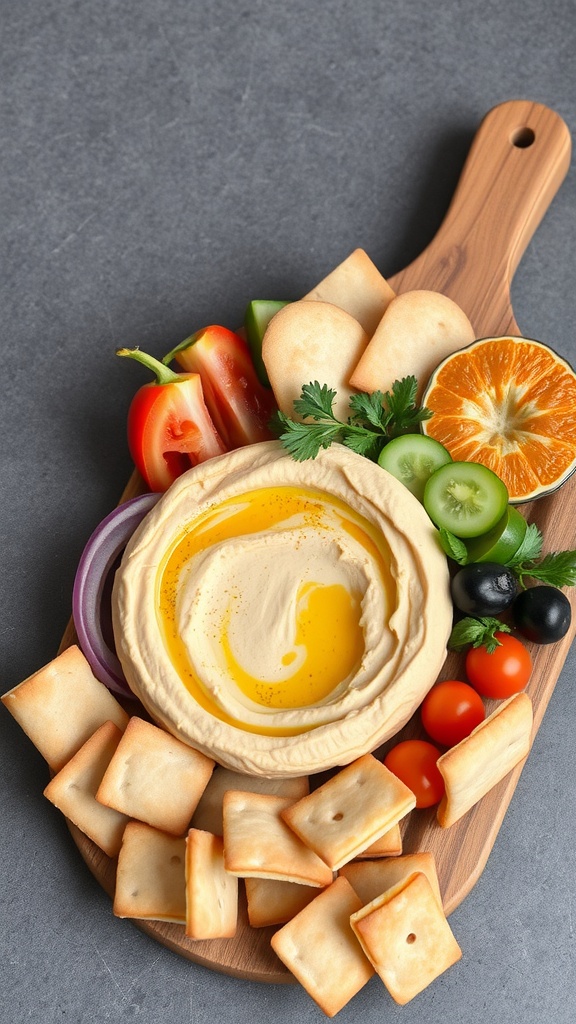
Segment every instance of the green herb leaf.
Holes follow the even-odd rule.
[[[448,643],[448,649],[460,651],[470,646],[476,648],[484,645],[489,653],[493,653],[501,643],[497,638],[495,634],[499,632],[511,633],[510,627],[496,618],[488,617],[465,617],[454,625]]]
[[[304,417],[310,417],[316,420],[329,419],[336,421],[333,411],[333,405],[337,392],[326,385],[320,385],[318,380],[302,386],[300,398],[294,401],[294,410]]]
[[[529,524],[520,547],[514,554],[505,564],[512,569],[526,561],[533,561],[539,558],[541,553],[543,541],[542,533],[535,524]]]
[[[344,427],[341,439],[342,443],[355,452],[373,461],[377,461],[379,455],[384,445],[384,441],[381,435],[364,431],[360,433],[348,432]]]
[[[556,587],[571,586],[576,586],[576,551],[570,550],[549,553],[540,559],[543,542],[542,533],[535,524],[529,524],[523,541],[516,553],[506,564],[515,574],[521,587],[525,588],[525,578],[531,578]]]
[[[383,399],[383,404],[389,411],[390,415],[389,428],[392,427],[392,431],[388,430],[390,437],[407,432],[432,415],[431,411],[425,408],[417,407],[415,403],[418,384],[417,378],[413,376],[408,376],[393,383],[391,392],[385,392]]]
[[[296,461],[303,461],[315,458],[321,449],[329,447],[338,437],[341,428],[339,424],[303,423],[292,420],[279,411],[275,419],[285,428],[279,437],[284,446]]]
[[[548,554],[538,563],[530,563],[514,568],[515,572],[519,570],[522,576],[527,576],[555,587],[576,586],[576,551],[572,550],[558,552],[552,552]]]
[[[380,430],[385,430],[386,426],[391,414],[386,412],[383,405],[384,396],[381,391],[376,391],[369,394],[363,392],[351,394],[349,403],[352,414],[351,420],[355,423],[366,423]]]
[[[445,553],[452,559],[461,565],[468,564],[468,552],[465,543],[459,538],[442,526],[439,531],[439,537],[440,543]]]
[[[415,405],[418,381],[415,376],[408,376],[398,380],[394,381],[391,392],[386,392],[384,397],[385,403],[395,418],[403,415],[406,410]]]
[[[432,415],[429,410],[416,407],[417,378],[407,377],[393,383],[391,392],[355,393],[350,398],[350,417],[346,423],[335,417],[333,407],[337,391],[316,381],[303,385],[300,397],[294,403],[294,409],[305,421],[298,422],[280,412],[275,419],[275,429],[282,443],[297,462],[317,457],[321,448],[327,448],[334,442],[341,442],[357,453],[376,461],[385,444],[399,434],[415,430],[420,422]]]

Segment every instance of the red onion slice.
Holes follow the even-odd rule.
[[[113,640],[108,641],[105,636],[105,593],[114,567],[133,532],[162,495],[155,493],[148,493],[128,500],[111,512],[96,528],[89,539],[82,553],[75,576],[72,599],[73,619],[80,647],[89,663],[94,675],[112,691],[126,697],[133,697],[124,676],[120,663],[113,647]]]

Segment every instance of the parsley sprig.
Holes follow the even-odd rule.
[[[515,575],[521,588],[526,589],[526,579],[532,579],[555,587],[576,586],[576,550],[570,550],[551,552],[542,557],[543,535],[534,523],[528,525],[523,541],[515,554],[504,563]],[[445,529],[440,529],[439,534],[440,542],[446,554],[460,565],[466,565],[469,561],[466,546],[463,541]]]
[[[511,628],[500,620],[496,618],[485,616],[487,617],[464,617],[453,626],[448,642],[448,648],[457,651],[461,651],[470,646],[476,648],[484,645],[489,653],[493,653],[501,643],[496,634],[501,633],[511,633]]]
[[[375,461],[388,441],[397,436],[415,430],[420,423],[432,415],[430,410],[416,405],[417,379],[411,375],[393,383],[391,391],[367,393],[361,392],[352,394],[349,401],[351,414],[347,421],[338,420],[332,408],[338,392],[316,381],[303,385],[300,398],[294,402],[295,412],[305,418],[304,422],[296,421],[279,411],[276,418],[280,425],[280,441],[297,462],[312,459],[335,442],[341,443],[357,453]]]
[[[576,550],[552,551],[541,558],[543,539],[542,534],[535,524],[529,524],[523,541],[519,549],[507,563],[517,577],[521,587],[525,588],[524,578],[530,578],[549,585],[560,587],[576,585]]]

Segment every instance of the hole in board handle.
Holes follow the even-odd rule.
[[[510,142],[517,148],[521,148],[522,149],[530,147],[535,141],[535,132],[527,126],[523,126],[514,130],[511,136]]]

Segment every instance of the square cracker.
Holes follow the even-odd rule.
[[[194,811],[212,773],[214,762],[202,753],[182,742],[160,728],[137,717],[132,716],[95,796],[98,801],[124,814],[175,835],[185,835]]]
[[[340,870],[339,874],[346,877],[358,895],[363,905],[366,905],[417,871],[426,875],[441,908],[442,900],[434,857],[432,853],[424,851],[389,859],[370,861],[357,861],[346,864]]]
[[[105,722],[53,778],[44,790],[44,795],[78,828],[103,850],[110,857],[115,857],[119,852],[125,827],[129,819],[126,815],[105,806],[98,802],[95,795],[105,772],[122,736],[122,731],[112,722]]]
[[[399,824],[397,822],[394,826],[368,847],[356,855],[356,859],[364,859],[390,857],[396,857],[402,854],[403,845],[401,832]]]
[[[395,1001],[402,1005],[410,1001],[440,975],[461,958],[462,953],[426,876],[418,872],[408,877],[361,909],[351,915],[351,925],[364,951]]]
[[[132,821],[127,824],[119,854],[113,910],[115,916],[186,924],[185,838],[175,837],[141,822]]]
[[[224,793],[230,790],[274,794],[287,797],[296,800],[309,793],[309,780],[307,776],[282,779],[270,779],[259,776],[248,776],[224,767],[217,765],[194,813],[191,826],[219,835],[223,836],[222,807]]]
[[[121,729],[125,729],[129,716],[110,692],[93,674],[88,662],[77,645],[72,645],[45,666],[3,695],[1,700],[39,751],[54,772],[58,772],[96,730],[107,721],[112,721]]]
[[[444,753],[438,760],[437,765],[445,781],[445,792],[437,810],[437,820],[441,827],[448,828],[457,821],[529,754],[533,721],[532,704],[528,694],[521,692],[503,701],[490,716],[474,729],[470,735]]]
[[[254,877],[246,877],[245,886],[249,924],[254,928],[258,928],[283,924],[290,920],[318,895],[318,888],[283,880]]]
[[[308,796],[303,798],[282,812],[282,816],[292,830],[334,870],[355,857],[388,831],[415,806],[415,795],[372,754],[366,754],[344,768]]]
[[[273,935],[271,945],[278,956],[327,1016],[332,1017],[349,1002],[374,974],[374,970],[353,933],[350,924],[351,915],[360,909],[360,900],[345,878],[339,877],[296,916]]]
[[[240,877],[263,877],[295,882],[321,888],[330,884],[333,879],[333,872],[322,860],[295,835],[282,819],[281,814],[292,802],[290,798],[273,795],[234,791],[225,793],[223,805],[224,841],[224,854],[226,870]]]
[[[222,837],[193,828],[188,831],[186,843],[186,936],[196,939],[230,938],[236,934],[238,911],[238,879],[227,872],[224,867],[223,846]]]

